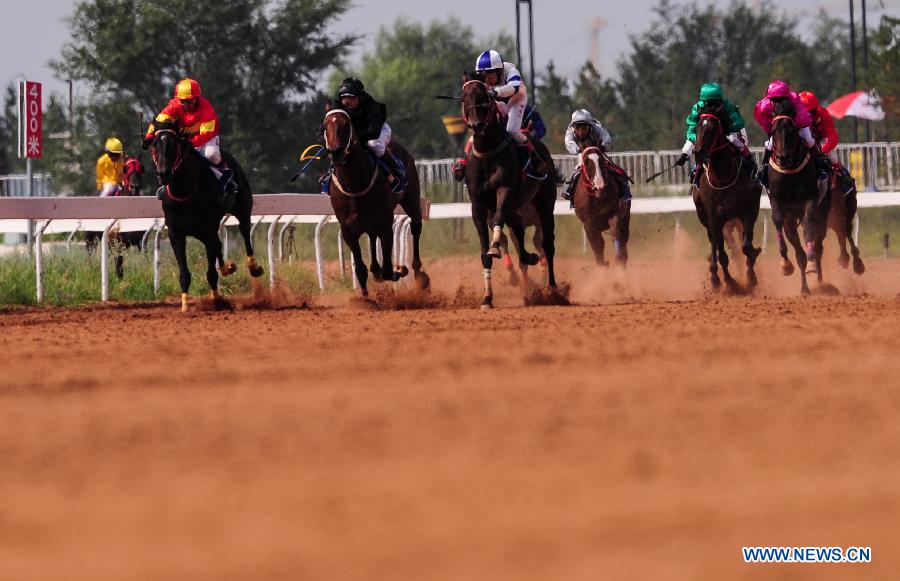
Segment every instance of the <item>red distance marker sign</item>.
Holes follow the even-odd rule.
[[[25,88],[23,118],[24,148],[24,157],[31,158],[42,158],[42,88],[40,83],[27,81],[23,83]]]

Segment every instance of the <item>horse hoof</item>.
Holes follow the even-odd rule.
[[[855,274],[860,275],[864,274],[866,269],[864,264],[862,260],[857,257],[853,261],[853,270]]]
[[[721,281],[719,277],[715,275],[712,275],[710,279],[711,284],[713,288],[714,289],[718,289],[721,285]]]
[[[784,276],[789,276],[793,274],[795,269],[791,262],[782,262],[781,269],[782,267],[782,272]]]
[[[801,288],[801,294],[807,296],[811,294],[810,291],[810,289],[806,286],[805,286]]]
[[[844,268],[848,268],[850,264],[850,259],[849,255],[841,255],[843,256],[839,256],[838,261],[839,265]],[[855,264],[854,267],[855,269]]]
[[[749,270],[746,275],[747,279],[747,283],[749,287],[755,287],[758,283],[756,275],[754,271]]]
[[[529,266],[533,266],[539,264],[540,258],[537,254],[531,253],[525,253],[521,260],[522,264]]]
[[[409,268],[404,265],[402,266],[396,270],[396,273],[399,273],[400,278],[405,277],[409,274]]]
[[[493,246],[488,250],[487,255],[495,259],[500,259],[502,254],[499,246]]]
[[[491,296],[488,296],[484,297],[483,302],[481,306],[481,310],[485,311],[493,309],[493,303],[492,298]]]
[[[224,266],[218,267],[216,269],[221,276],[228,276],[236,272],[237,267],[234,261],[227,261]]]
[[[181,298],[181,312],[184,313],[188,312],[188,294],[186,293],[182,293]]]
[[[806,274],[813,274],[817,273],[817,268],[815,262],[808,262],[805,271]]]
[[[427,290],[430,286],[430,278],[428,274],[423,271],[419,271],[414,273],[414,278],[416,282],[421,290]]]

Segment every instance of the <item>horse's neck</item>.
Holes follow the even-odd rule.
[[[727,177],[733,174],[736,169],[739,159],[737,153],[730,147],[723,147],[722,149],[710,154],[708,163],[709,171],[713,176],[718,176]]]
[[[508,137],[506,129],[494,118],[486,127],[484,132],[480,135],[475,133],[473,137],[473,143],[476,149],[481,152],[490,150],[500,145]]]
[[[372,172],[375,171],[374,162],[369,153],[357,142],[355,145],[351,147],[346,157],[346,163],[342,165],[334,164],[334,170],[344,187],[354,190],[362,190],[368,185],[372,178]]]

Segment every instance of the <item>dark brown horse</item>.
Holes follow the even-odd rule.
[[[392,263],[394,212],[398,202],[397,194],[393,193],[386,177],[373,157],[362,145],[347,113],[339,108],[327,112],[323,122],[325,145],[333,163],[329,194],[332,206],[340,224],[343,240],[349,245],[354,261],[354,267],[362,297],[368,297],[367,268],[363,260],[359,240],[363,234],[368,234],[371,250],[371,271],[377,280],[397,281],[409,272],[405,265],[395,270]],[[422,269],[420,254],[420,240],[422,229],[421,198],[418,173],[412,156],[396,142],[391,142],[388,150],[406,166],[408,183],[399,203],[411,220],[411,231],[413,238],[413,267],[415,279],[420,288],[428,288],[430,281],[428,276]],[[380,239],[382,252],[382,263],[378,264],[377,243]]]
[[[706,228],[711,249],[709,259],[710,280],[713,288],[718,288],[721,283],[718,274],[717,260],[721,266],[725,283],[733,288],[736,284],[728,269],[729,260],[725,247],[724,227],[732,220],[737,220],[740,224],[743,252],[746,258],[746,270],[747,284],[752,287],[758,284],[754,267],[761,250],[753,246],[754,225],[758,217],[762,187],[750,174],[744,166],[746,161],[725,138],[722,121],[713,110],[703,110],[697,128],[696,154],[702,165],[703,174],[698,187],[694,187],[692,193],[698,217],[701,223]]]
[[[543,238],[542,244],[547,262],[548,283],[551,288],[556,287],[553,263],[555,251],[555,225],[553,213],[556,196],[554,164],[548,150],[541,142],[531,141],[549,175],[541,180],[522,171],[516,146],[512,142],[504,125],[500,121],[496,104],[481,81],[473,80],[464,84],[462,92],[462,113],[467,124],[473,131],[473,144],[467,157],[465,179],[472,206],[472,218],[479,237],[485,286],[482,308],[493,308],[493,291],[491,281],[492,260],[501,257],[501,240],[504,225],[509,225],[522,270],[527,272],[527,267],[538,263],[539,255],[525,251],[523,220],[519,212],[524,205],[532,204],[539,217]]]
[[[162,207],[169,237],[178,266],[181,291],[181,307],[183,312],[188,311],[188,294],[192,278],[187,262],[186,240],[189,235],[200,241],[205,246],[207,261],[207,278],[213,300],[220,300],[218,289],[218,275],[227,276],[236,270],[235,263],[224,261],[221,241],[218,234],[221,221],[227,212],[238,219],[240,232],[245,244],[247,266],[251,276],[260,277],[264,269],[256,263],[250,233],[253,202],[251,187],[242,168],[228,152],[222,150],[222,156],[233,171],[238,190],[231,204],[222,194],[221,185],[210,169],[209,164],[180,133],[177,125],[170,123],[157,123],[151,146],[151,152],[160,183],[164,188]]]
[[[827,195],[827,183],[817,180],[817,171],[810,154],[803,145],[794,117],[794,111],[790,101],[776,104],[772,128],[773,154],[768,166],[764,168],[768,173],[769,193],[772,210],[772,219],[776,229],[782,261],[782,272],[787,277],[793,273],[794,267],[787,255],[785,236],[794,248],[797,262],[801,272],[801,292],[806,295],[810,293],[806,274],[816,272],[820,283],[822,279],[822,244],[826,231],[830,199]],[[804,241],[800,241],[799,224],[803,225]]]
[[[865,273],[865,265],[860,257],[860,253],[853,236],[853,220],[857,211],[857,193],[855,188],[845,196],[842,192],[843,188],[837,172],[832,172],[829,182],[831,205],[827,220],[828,226],[836,233],[840,254],[838,260],[839,264],[846,269],[849,265],[851,257],[846,248],[848,241],[852,255],[853,271],[859,275]]]
[[[616,261],[623,266],[627,265],[628,255],[627,245],[630,234],[630,218],[631,200],[620,202],[619,181],[611,173],[607,160],[601,148],[592,146],[584,149],[581,153],[581,173],[572,196],[576,215],[582,223],[586,237],[590,243],[597,265],[607,266],[603,233],[615,225],[612,236],[616,253]]]

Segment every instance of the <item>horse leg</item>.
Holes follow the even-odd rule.
[[[791,262],[787,254],[787,245],[784,232],[784,221],[783,214],[779,205],[771,198],[772,220],[775,227],[779,246],[779,251],[781,258],[781,267],[784,276],[790,276],[794,271],[794,266]]]
[[[500,244],[504,223],[510,219],[507,199],[511,194],[510,188],[505,186],[497,188],[496,195],[496,211],[491,222],[492,232],[490,247],[487,252],[492,258],[501,258],[502,254]]]
[[[383,280],[396,282],[408,273],[408,269],[404,266],[401,270],[394,270],[392,261],[393,259],[393,220],[390,221],[378,237],[381,239],[382,253],[381,277]]]
[[[239,217],[239,231],[245,243],[246,258],[246,262],[250,275],[255,278],[263,275],[264,271],[263,267],[258,264],[255,259],[254,252],[250,235],[251,226],[249,211],[246,216]],[[223,264],[223,268],[228,269],[236,268],[232,263],[227,264]]]
[[[717,236],[716,231],[722,232],[715,220],[710,220],[707,227],[707,234],[711,249],[709,257],[709,263],[710,283],[715,291],[720,287],[721,281],[718,274],[718,252],[719,246],[717,242]]]
[[[543,233],[540,224],[534,226],[535,229],[532,237],[533,247],[537,250],[540,257],[540,264],[546,268],[547,264],[546,255],[544,251]]]
[[[631,201],[629,200],[619,204],[617,212],[617,218],[615,230],[614,244],[616,252],[616,256],[617,260],[623,267],[627,265],[628,257],[628,251],[627,246],[630,236],[630,217]]]
[[[791,244],[794,248],[798,267],[799,267],[801,278],[801,293],[806,295],[810,294],[806,275],[807,257],[803,243],[800,238],[798,230],[799,225],[797,220],[792,219],[788,225],[786,235]]]
[[[492,274],[492,263],[494,256],[489,253],[488,211],[482,204],[476,202],[476,196],[472,194],[472,215],[477,234],[478,233],[481,252],[480,256],[483,268],[484,286],[484,295],[481,309],[485,310],[493,308],[493,295],[491,278]]]
[[[741,220],[743,232],[742,237],[742,250],[746,260],[746,274],[748,286],[753,287],[757,285],[757,279],[755,271],[755,263],[762,249],[753,247],[753,240],[755,223],[757,215],[745,215]]]
[[[188,294],[191,282],[191,274],[188,268],[186,253],[186,236],[180,232],[170,230],[169,235],[171,244],[176,260],[179,271],[179,279],[181,290],[181,312],[187,312],[188,308]]]
[[[853,259],[853,270],[855,274],[862,275],[865,271],[865,266],[860,257],[860,253],[857,245],[853,237],[853,219],[857,212],[855,196],[851,203],[847,200],[849,206],[846,211],[845,220],[843,225],[846,238],[849,242]]]
[[[115,274],[118,279],[122,279],[124,276],[124,255],[118,251],[114,259],[115,267]]]
[[[216,267],[217,261],[222,252],[222,243],[215,232],[210,235],[207,235],[203,241],[207,258],[207,271],[206,275],[210,290],[210,298],[215,301],[219,299],[218,285],[219,275],[218,270]]]
[[[509,240],[506,234],[501,233],[500,244],[503,264],[507,271],[508,275],[508,280],[511,286],[518,286],[520,281],[518,273],[514,267],[510,253],[509,246]]]
[[[807,200],[803,205],[802,222],[806,255],[807,269],[807,273],[812,273],[817,268],[815,247],[816,241],[816,222],[815,217],[816,205],[816,200]]]
[[[372,274],[375,281],[379,282],[383,281],[381,265],[379,261],[378,250],[378,235],[369,235],[370,264],[369,269]]]
[[[412,220],[410,229],[413,239],[413,259],[412,263],[414,274],[414,279],[418,284],[420,289],[426,289],[430,287],[430,277],[422,270],[422,262],[420,256],[420,240],[423,227],[421,217],[417,220]]]
[[[555,203],[555,196],[543,207],[539,207],[535,205],[539,217],[540,225],[536,227],[535,238],[540,234],[541,238],[541,246],[546,261],[547,277],[549,287],[554,289],[557,285],[555,275],[554,261],[555,259],[555,220],[553,212]]]
[[[342,237],[344,241],[348,246],[351,252],[354,263],[354,269],[360,289],[361,296],[364,298],[368,297],[367,282],[368,274],[368,270],[362,256],[362,254],[359,237],[352,232],[350,228],[341,225]]]
[[[510,215],[508,222],[514,245],[516,249],[519,260],[519,267],[526,285],[530,284],[528,277],[528,267],[538,264],[540,257],[536,254],[528,252],[525,246],[525,230],[523,222],[519,214],[517,212]]]

